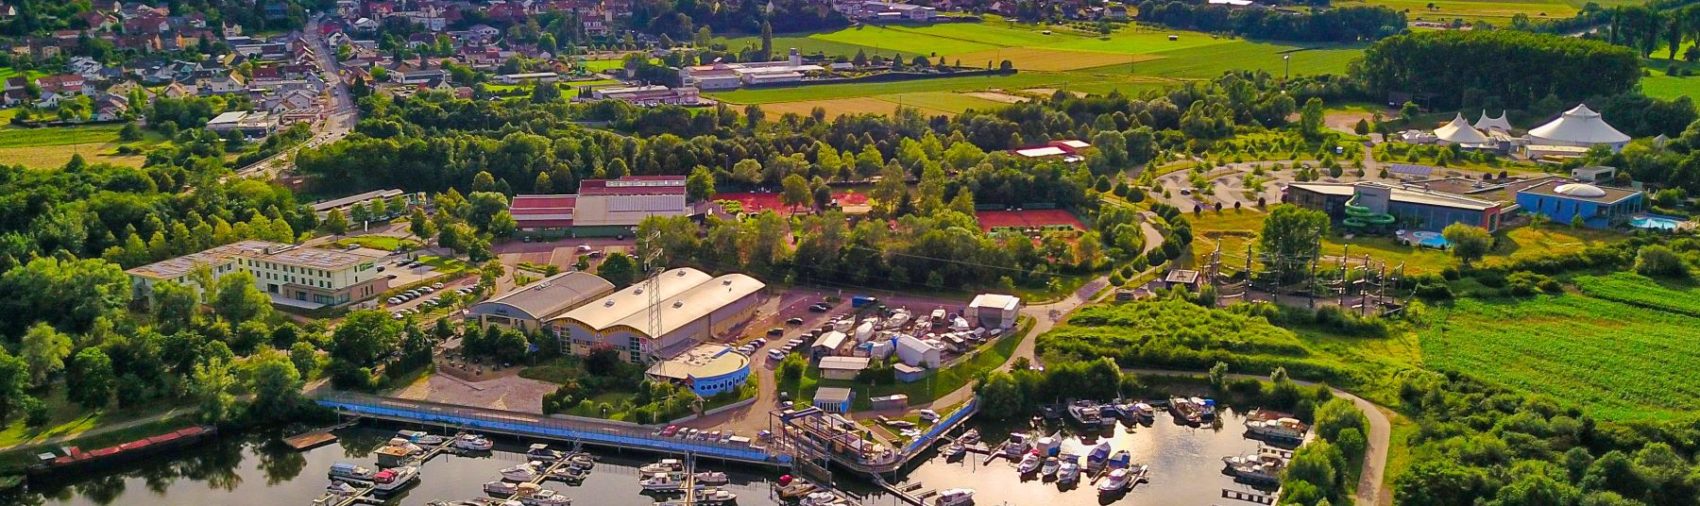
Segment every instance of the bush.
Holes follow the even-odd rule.
[[[1505,278],[1511,294],[1517,296],[1530,296],[1540,292],[1556,294],[1562,291],[1562,284],[1548,276],[1524,271],[1519,271],[1511,274]]]
[[[1683,259],[1668,247],[1661,245],[1649,245],[1640,249],[1636,256],[1635,265],[1636,272],[1648,277],[1686,278],[1690,275]]]
[[[1449,286],[1445,284],[1425,284],[1417,287],[1413,293],[1418,297],[1430,300],[1450,300],[1454,296]]]
[[[25,396],[19,402],[19,408],[24,414],[26,425],[30,427],[41,427],[46,425],[50,420],[50,415],[45,403],[33,396]]]

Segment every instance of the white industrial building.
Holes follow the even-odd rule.
[[[934,369],[938,368],[942,359],[940,347],[929,342],[907,335],[900,335],[895,339],[896,354],[903,363],[913,366]]]
[[[679,70],[681,81],[685,86],[707,91],[712,90],[734,89],[745,85],[793,82],[801,81],[811,73],[816,73],[826,70],[822,66],[803,63],[800,53],[797,49],[791,48],[787,60],[763,62],[733,63],[716,62],[708,65],[686,66]]]
[[[641,362],[657,357],[673,356],[746,320],[756,309],[763,283],[744,274],[729,274],[715,277],[694,268],[678,268],[665,271],[655,277],[614,292],[598,300],[589,301],[547,322],[560,341],[563,351],[584,354],[600,344],[622,351],[629,362]]]
[[[966,310],[966,316],[974,317],[974,323],[980,327],[991,329],[997,328],[1009,329],[1014,327],[1022,307],[1022,302],[1019,297],[1001,294],[979,294],[970,303]]]

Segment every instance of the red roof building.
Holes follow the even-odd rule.
[[[577,195],[516,195],[510,205],[510,212],[521,230],[536,231],[551,229],[563,229],[571,227],[573,223],[573,212],[577,199]]]

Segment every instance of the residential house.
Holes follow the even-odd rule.
[[[197,80],[197,89],[201,95],[218,95],[242,92],[246,90],[246,84],[239,75],[226,72],[213,77]]]
[[[109,13],[91,10],[79,16],[87,26],[88,31],[93,32],[108,32],[119,26],[120,22],[117,17]]]
[[[123,119],[129,110],[129,100],[121,95],[105,94],[100,99],[96,100],[92,117],[96,121],[115,121]]]

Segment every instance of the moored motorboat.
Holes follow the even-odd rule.
[[[575,453],[569,457],[568,465],[574,468],[587,470],[593,468],[595,464],[594,457],[587,453]]]
[[[935,502],[936,506],[963,506],[973,504],[973,500],[974,490],[965,488],[954,488],[945,490],[940,492]]]
[[[1037,452],[1030,452],[1024,456],[1017,466],[1018,472],[1022,475],[1032,474],[1038,470],[1042,464],[1042,459]]]
[[[549,478],[566,481],[577,481],[582,480],[590,473],[589,469],[579,468],[568,466],[556,468],[550,472]]]
[[[1214,399],[1193,397],[1188,400],[1199,407],[1199,418],[1201,422],[1211,422],[1215,419],[1216,411],[1216,404]]]
[[[699,472],[694,475],[694,480],[697,484],[702,485],[714,486],[725,485],[729,483],[729,478],[727,474],[723,472]]]
[[[1286,465],[1286,461],[1274,455],[1261,453],[1253,455],[1223,458],[1225,466],[1224,472],[1233,476],[1238,480],[1251,483],[1262,484],[1270,484],[1279,482],[1281,473]]]
[[[528,462],[528,463],[512,466],[499,471],[502,478],[509,481],[520,482],[529,482],[533,480],[538,476],[539,472],[536,466]]]
[[[643,490],[649,492],[678,492],[683,490],[683,483],[672,474],[665,472],[660,472],[656,473],[646,473],[639,483]]]
[[[328,473],[329,477],[333,480],[338,481],[345,481],[370,482],[377,471],[369,468],[350,463],[340,462],[332,465]]]
[[[1024,433],[1011,433],[1009,439],[1003,449],[1007,457],[1014,458],[1027,452],[1031,447],[1031,435]]]
[[[1116,469],[1111,471],[1097,487],[1100,494],[1108,495],[1120,493],[1125,491],[1130,487],[1132,479],[1132,472],[1127,469]]]
[[[1112,455],[1106,464],[1112,469],[1124,469],[1129,467],[1131,463],[1131,454],[1126,450],[1121,450]]]
[[[1263,420],[1257,419],[1252,419],[1245,422],[1248,435],[1253,437],[1283,441],[1302,441],[1309,429],[1308,425],[1294,418],[1285,417],[1281,418]]]
[[[676,459],[664,459],[654,463],[644,465],[639,469],[641,473],[647,475],[659,473],[665,473],[678,472],[683,470],[683,463]]]
[[[1132,413],[1130,417],[1137,421],[1148,423],[1154,421],[1155,415],[1155,409],[1151,404],[1143,402],[1137,402],[1132,405]]]
[[[502,480],[487,482],[482,485],[483,491],[488,494],[503,496],[510,496],[517,491],[517,485],[511,482]]]
[[[1034,448],[1041,456],[1047,457],[1057,455],[1060,451],[1062,438],[1060,431],[1049,436],[1040,437],[1035,443]]]
[[[1040,467],[1040,475],[1047,477],[1055,476],[1059,470],[1061,464],[1059,459],[1055,457],[1047,457]]]
[[[529,483],[520,483],[514,496],[525,506],[570,506],[571,499],[556,491],[543,488],[537,484]]]
[[[799,506],[831,506],[839,504],[843,502],[841,498],[835,493],[828,491],[818,491],[807,494],[799,502]]]
[[[960,436],[956,438],[956,441],[966,445],[971,445],[980,442],[980,432],[976,429],[969,429]]]
[[[954,442],[947,446],[942,452],[947,458],[957,458],[963,456],[966,452],[966,447],[958,441],[959,442]]]
[[[1067,406],[1067,411],[1072,418],[1077,422],[1083,425],[1090,426],[1096,426],[1101,424],[1098,406],[1090,401],[1078,401]]]
[[[415,444],[425,446],[434,446],[439,445],[447,441],[447,437],[432,434],[421,431],[405,430],[400,430],[397,434]]]
[[[409,486],[418,480],[419,476],[418,468],[413,466],[403,466],[383,470],[374,475],[373,482],[374,489],[381,493],[392,492]]]
[[[490,451],[493,447],[493,442],[487,438],[474,434],[464,434],[455,439],[453,444],[457,449],[469,451]]]
[[[716,488],[706,488],[696,492],[695,497],[696,502],[700,504],[726,504],[736,501],[736,494],[727,490]]]
[[[1074,483],[1078,481],[1080,474],[1080,468],[1074,461],[1063,461],[1059,466],[1057,478],[1060,483]]]
[[[1170,399],[1169,404],[1170,409],[1178,422],[1195,425],[1201,423],[1203,406],[1200,404],[1193,403],[1191,399],[1175,397]]]
[[[529,446],[526,455],[527,459],[544,462],[553,462],[563,457],[563,453],[557,450],[550,449],[548,444],[544,443],[534,443]]]
[[[1095,473],[1106,465],[1112,452],[1112,448],[1109,441],[1102,441],[1092,449],[1090,453],[1086,456],[1087,461],[1086,468],[1089,472]]]

